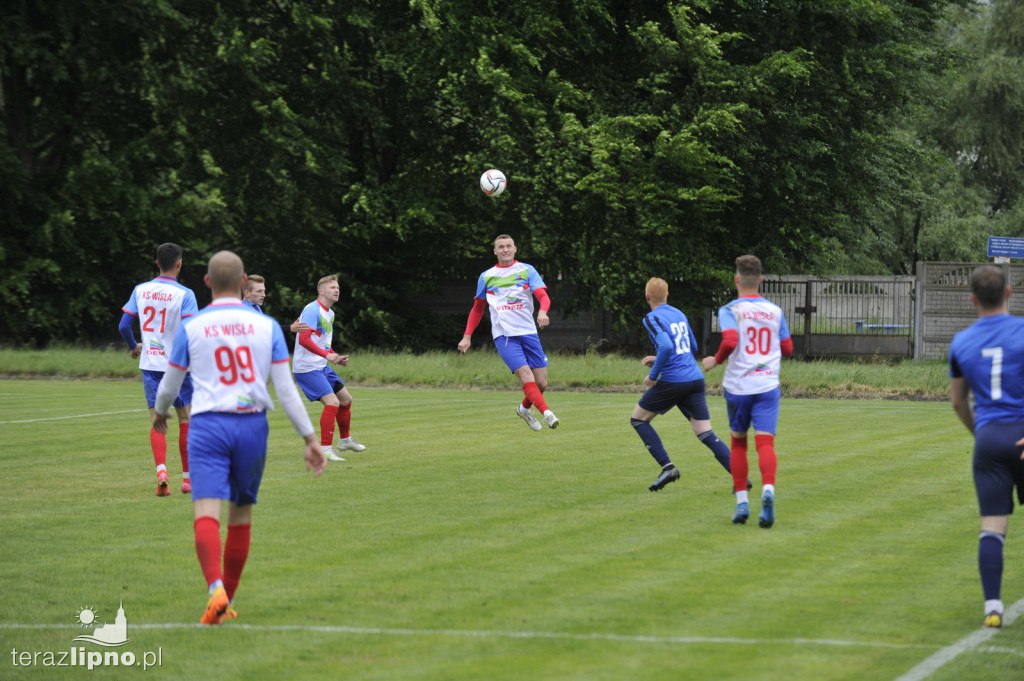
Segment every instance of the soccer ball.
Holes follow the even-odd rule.
[[[505,176],[501,171],[494,169],[489,169],[480,177],[480,187],[486,195],[497,196],[503,192],[507,184],[507,180]]]

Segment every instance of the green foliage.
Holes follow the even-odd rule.
[[[958,37],[967,49],[971,49],[975,57],[963,75],[963,81],[954,93],[951,141],[968,184],[986,189],[990,194],[989,214],[999,216],[1011,212],[1024,192],[1024,88],[1024,5],[1006,0],[998,0],[980,9],[980,19],[966,24],[963,34]],[[1024,234],[1024,225],[1018,221],[1007,225],[1015,235]]]
[[[923,95],[894,123],[903,129],[886,152],[900,171],[889,176],[886,190],[868,217],[871,233],[865,240],[863,271],[880,263],[888,272],[910,273],[918,260],[978,261],[985,259],[988,236],[1024,236],[1024,224],[1021,220],[1021,170],[1024,166],[1024,133],[1020,113],[1024,105],[1024,68],[1019,47],[1022,37],[1020,3],[1001,0],[985,3],[950,4],[932,39],[933,76],[922,81]]]
[[[202,299],[201,265],[216,249],[231,248],[268,281],[282,317],[313,297],[313,283],[329,271],[342,274],[339,333],[353,346],[406,347],[414,337],[425,345],[451,342],[417,304],[445,278],[472,278],[491,261],[489,242],[500,232],[514,234],[522,257],[541,267],[562,311],[612,310],[622,327],[635,319],[643,283],[652,274],[673,280],[673,300],[691,314],[722,301],[735,255],[756,252],[773,272],[877,267],[877,254],[855,263],[844,256],[905,206],[904,194],[928,194],[928,182],[907,180],[908,149],[891,123],[922,99],[928,79],[946,67],[935,29],[945,3],[897,0],[634,2],[516,0],[491,13],[466,0],[387,0],[371,3],[293,0],[168,1],[112,10],[102,1],[17,0],[0,9],[1,120],[8,144],[0,154],[0,205],[7,217],[0,239],[1,338],[22,343],[114,339],[118,310],[135,284],[153,275],[153,252],[164,241],[177,241],[187,250],[184,280]],[[512,181],[502,197],[485,197],[475,180],[488,167],[500,167]],[[1006,175],[1013,148],[1008,140],[988,165]],[[894,208],[882,216],[874,208],[879,201]]]

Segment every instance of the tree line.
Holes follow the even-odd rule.
[[[1022,233],[1024,10],[1017,3],[921,0],[632,0],[373,0],[139,0],[135,2],[11,0],[0,9],[0,120],[7,144],[0,148],[0,341],[9,344],[116,341],[116,321],[133,285],[155,275],[155,246],[173,240],[187,252],[182,279],[202,297],[201,273],[208,255],[227,247],[268,280],[268,309],[285,318],[315,296],[315,280],[334,271],[343,280],[336,332],[347,346],[419,349],[452,346],[465,319],[438,318],[422,305],[445,279],[465,278],[467,312],[476,275],[493,261],[490,243],[499,232],[515,236],[523,260],[539,265],[562,313],[607,309],[624,325],[634,324],[647,277],[672,280],[672,302],[692,313],[728,297],[735,256],[759,254],[769,272],[882,274],[911,272],[916,259],[982,259],[986,236]],[[492,166],[510,177],[501,197],[484,196],[476,179]]]

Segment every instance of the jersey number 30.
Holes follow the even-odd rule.
[[[748,342],[744,347],[744,351],[748,354],[768,355],[771,351],[772,335],[772,330],[767,327],[755,327],[751,326],[746,329],[746,333]]]

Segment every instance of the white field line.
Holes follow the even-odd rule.
[[[0,421],[0,425],[29,424],[34,423],[56,421],[63,421],[68,419],[89,418],[144,412],[148,412],[147,408],[139,408],[126,410],[83,414],[75,414],[63,416],[20,420]],[[446,400],[446,404],[455,404],[459,403],[472,404],[477,404],[478,400],[468,397],[461,399],[450,399]],[[315,409],[311,406],[308,411],[315,414]],[[275,408],[279,408],[277,403],[275,401]],[[416,420],[411,417],[405,420]],[[360,390],[367,390],[367,388],[360,388]]]
[[[22,424],[55,421],[61,421],[76,418],[90,418],[114,415],[142,412],[148,411],[148,409],[131,409],[127,410],[106,412],[87,414],[79,414],[55,417],[7,421],[0,421],[0,425]]]
[[[940,650],[924,660],[905,674],[897,678],[896,681],[924,681],[941,668],[962,653],[968,651],[1005,653],[1009,650],[979,646],[995,636],[1001,630],[994,628],[983,628],[973,632],[959,641]],[[1005,609],[1003,621],[1004,627],[1010,624],[1024,612],[1024,598]],[[1022,651],[1012,651],[1018,655]]]
[[[696,644],[830,646],[837,647],[864,647],[894,649],[937,649],[938,645],[906,644],[863,641],[799,638],[787,639],[683,636],[657,636],[604,633],[575,633],[531,631],[385,628],[372,628],[320,625],[260,625],[235,623],[224,625],[224,629],[237,629],[273,632],[308,632],[379,636],[432,636],[482,638],[541,639],[555,639],[585,641],[605,641],[652,644]],[[128,625],[131,629],[158,630],[199,629],[209,627],[196,623],[145,623]],[[74,629],[79,627],[74,624],[36,624],[0,623],[0,629]]]

